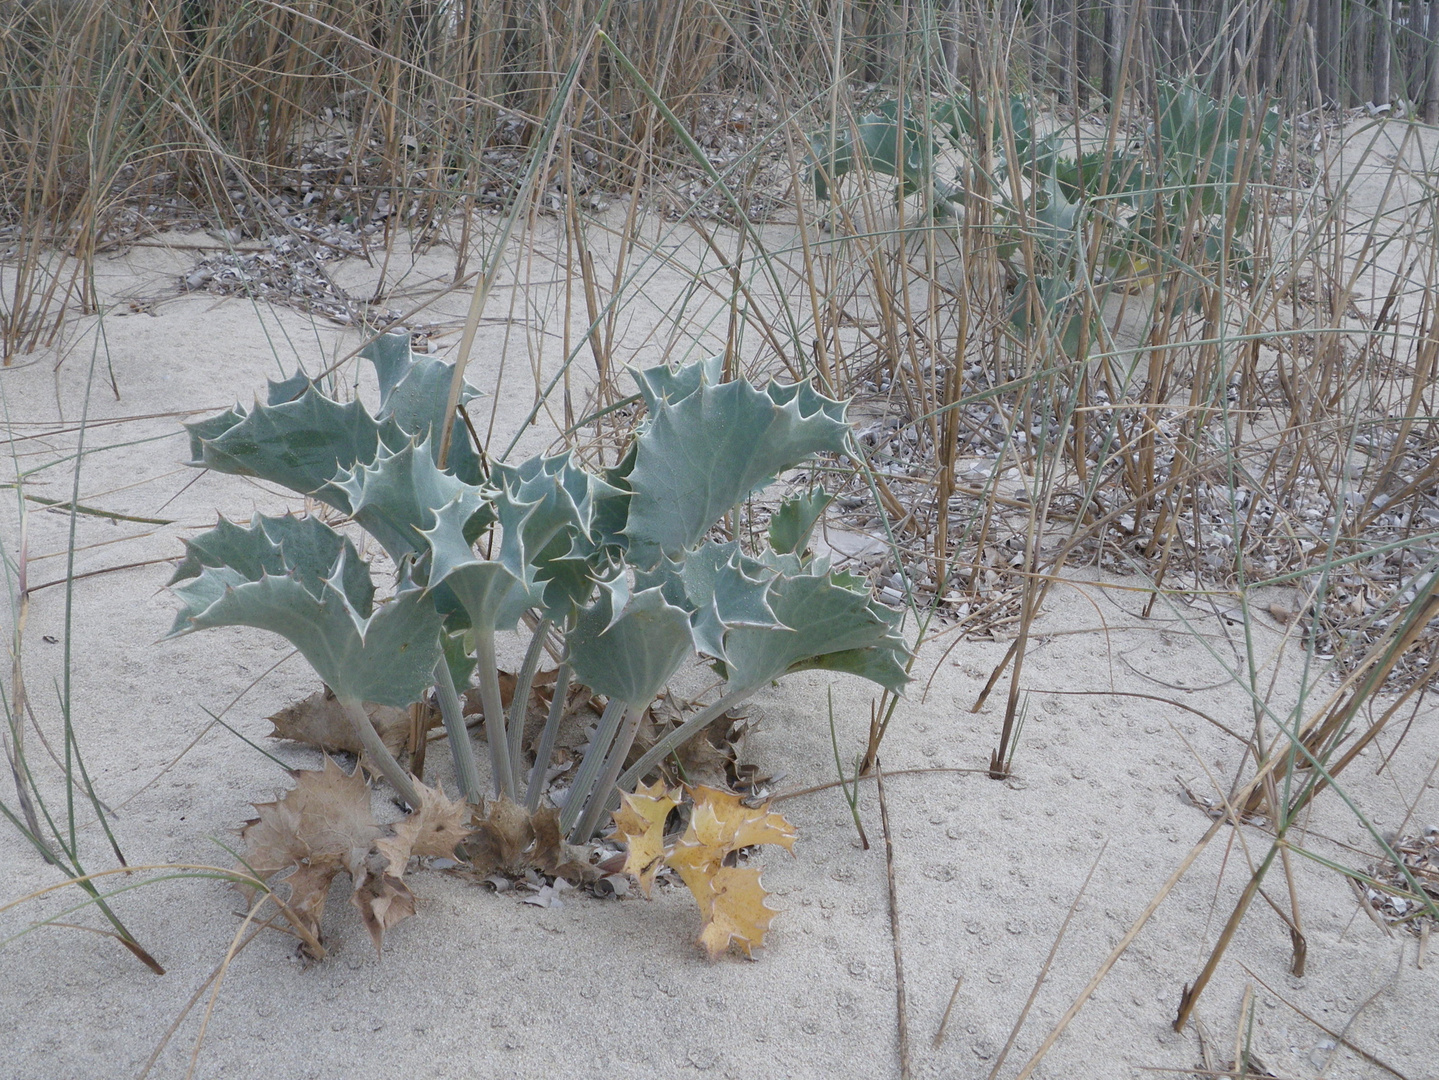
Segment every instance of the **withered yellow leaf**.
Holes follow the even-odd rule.
[[[762,946],[771,921],[778,912],[766,906],[765,899],[769,894],[762,888],[759,869],[744,867],[720,867],[708,881],[710,894],[707,905],[701,902],[705,923],[699,939],[711,959],[716,959],[732,946],[737,946],[752,958],[754,949]]]
[[[713,960],[735,944],[748,955],[761,945],[776,911],[767,907],[758,869],[724,866],[725,857],[745,847],[773,842],[791,851],[797,832],[782,815],[768,811],[768,804],[758,809],[744,806],[740,797],[711,787],[685,788],[695,802],[684,834],[666,853],[665,862],[676,871],[694,895],[705,923],[699,940]]]
[[[745,808],[746,814],[734,826],[731,843],[736,850],[746,847],[770,844],[782,846],[793,855],[793,846],[798,834],[796,828],[779,813],[760,809]]]
[[[621,794],[621,806],[613,815],[618,835],[628,846],[624,872],[635,877],[644,895],[649,898],[654,878],[664,859],[663,829],[668,815],[678,804],[674,793],[668,792],[658,780],[653,786],[639,788],[634,794]]]
[[[766,844],[777,844],[792,852],[797,831],[781,814],[768,811],[768,804],[760,808],[745,806],[740,795],[714,788],[701,786],[688,789],[696,805],[691,820],[698,842],[722,848],[726,852]]]

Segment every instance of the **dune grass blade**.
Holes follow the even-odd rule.
[[[446,409],[446,416],[454,416],[459,406],[464,376],[481,316],[508,249],[508,241],[521,217],[530,214],[536,189],[549,161],[555,141],[561,132],[563,115],[569,106],[580,76],[589,59],[595,38],[613,0],[603,0],[582,44],[577,50],[551,100],[539,129],[539,136],[531,149],[525,174],[513,204],[505,217],[499,233],[493,240],[491,252],[483,273],[473,292],[462,332]],[[448,461],[452,426],[446,428],[439,448],[438,461],[442,467]]]

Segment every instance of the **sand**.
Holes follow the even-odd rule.
[[[1052,594],[1024,664],[1030,707],[1007,782],[983,776],[1004,712],[1003,686],[977,713],[971,707],[1009,642],[1001,636],[928,645],[883,748],[897,924],[892,924],[885,841],[874,783],[864,784],[858,808],[872,847],[862,850],[843,798],[833,789],[780,804],[801,832],[793,859],[774,849],[757,856],[781,913],[758,960],[706,961],[697,946],[698,912],[682,887],[659,888],[652,902],[571,896],[562,907],[537,908],[431,870],[411,875],[421,911],[390,934],[380,957],[338,890],[325,917],[328,960],[307,965],[283,935],[263,934],[231,963],[196,1052],[204,998],[160,1054],[150,1075],[208,1077],[648,1077],[695,1072],[724,1077],[869,1078],[901,1075],[896,960],[902,961],[911,1069],[915,1077],[987,1077],[1041,974],[1048,971],[1000,1075],[1016,1074],[1213,823],[1183,795],[1226,789],[1243,764],[1243,745],[1211,720],[1248,737],[1253,702],[1234,677],[1242,629],[1221,617],[1233,602],[1143,610],[1140,580],[1076,572]],[[71,320],[60,348],[0,372],[0,390],[26,494],[68,502],[79,418],[88,415],[79,503],[142,521],[82,515],[74,520],[75,574],[150,562],[77,580],[68,612],[64,584],[69,514],[28,503],[30,603],[21,656],[35,712],[59,748],[67,621],[74,734],[130,864],[229,864],[238,824],[287,785],[282,768],[209,718],[217,712],[243,737],[264,745],[268,714],[317,688],[315,677],[283,642],[260,632],[230,628],[163,642],[177,606],[163,588],[184,537],[229,516],[296,508],[298,501],[259,484],[187,470],[182,416],[218,410],[302,363],[310,370],[359,346],[359,335],[293,311],[177,290],[196,254],[163,246],[205,239],[165,237],[107,260],[98,275],[105,315]],[[1309,950],[1306,975],[1292,976],[1290,931],[1264,899],[1256,901],[1183,1034],[1171,1030],[1183,987],[1199,973],[1267,840],[1261,830],[1223,828],[1175,885],[1033,1074],[1074,1080],[1171,1075],[1227,1066],[1239,1036],[1276,1077],[1388,1076],[1318,1026],[1328,1027],[1411,1080],[1439,1077],[1439,954],[1420,969],[1414,937],[1384,932],[1362,913],[1344,876],[1296,852],[1288,867]],[[109,938],[51,926],[8,941],[0,955],[0,1079],[135,1077],[240,928],[238,895],[204,876],[150,884],[115,898],[115,909],[168,971],[157,978]],[[756,698],[747,755],[786,792],[835,779],[825,696],[832,686],[839,741],[848,756],[862,747],[872,696],[868,683],[803,674]],[[500,291],[476,348],[473,381],[495,393],[496,445],[519,435],[518,454],[549,446],[562,416],[522,426],[534,398],[533,369],[553,373],[561,347]],[[1439,825],[1439,722],[1426,701],[1391,768],[1375,775],[1396,736],[1389,735],[1345,776],[1344,790],[1382,831]],[[1344,866],[1367,866],[1376,846],[1332,791],[1317,801],[1295,844]],[[1259,687],[1280,714],[1295,705],[1303,652],[1254,596]],[[1,904],[57,884],[59,877],[8,827],[0,829]],[[620,327],[663,348],[666,306],[683,285],[659,267],[644,289],[655,310]],[[68,888],[0,910],[0,938],[68,909],[81,895]],[[88,870],[115,866],[92,813],[77,806],[77,835]],[[451,258],[442,250],[420,259],[396,290],[432,288]],[[28,750],[42,789],[54,800],[60,773],[32,737]],[[358,295],[377,272],[356,259],[336,273]],[[266,748],[289,766],[314,767],[317,754],[285,743]],[[6,559],[16,558],[18,521],[12,499],[0,517]],[[1287,915],[1290,891],[1277,868],[1264,890]],[[434,320],[458,319],[469,294],[444,297]],[[453,789],[446,752],[437,743],[430,766]],[[1336,684],[1310,676],[1311,710]],[[88,909],[60,921],[103,925]],[[1066,934],[1046,969],[1059,927],[1073,907]],[[945,1039],[932,1045],[953,993]],[[489,400],[471,410],[484,429]]]

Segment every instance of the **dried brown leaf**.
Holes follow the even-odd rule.
[[[351,901],[358,911],[375,946],[377,954],[382,953],[383,938],[386,931],[415,913],[416,907],[415,897],[403,880],[395,875],[381,872],[368,874],[358,885],[352,894]]]
[[[550,669],[536,673],[532,684],[530,708],[540,705],[547,708],[553,693],[552,688],[557,681],[558,669]],[[517,686],[517,675],[500,669],[498,676],[502,706],[508,709],[512,702]],[[483,713],[482,698],[479,688],[472,687],[463,692],[463,710],[467,715]]]
[[[385,870],[392,875],[402,875],[410,857],[453,857],[456,846],[469,836],[472,809],[466,802],[449,799],[440,787],[431,788],[417,782],[416,787],[421,799],[421,805],[392,827],[392,834],[377,841],[374,848],[385,861]]]
[[[449,799],[440,787],[431,788],[417,782],[421,805],[391,827],[391,834],[375,841],[372,852],[366,860],[364,876],[356,878],[351,900],[360,915],[379,954],[382,950],[384,933],[415,913],[417,901],[402,877],[411,856],[451,856],[458,844],[468,836],[471,808],[466,803]]]
[[[550,807],[537,810],[531,820],[534,836],[534,846],[530,857],[535,868],[548,876],[563,878],[576,885],[597,879],[601,874],[584,856],[583,849],[568,844],[563,837],[558,809]]]
[[[472,869],[479,878],[497,871],[522,871],[527,865],[522,856],[534,839],[534,829],[530,816],[522,807],[503,796],[490,802],[485,818],[474,817],[472,834],[466,842]]]
[[[370,790],[360,770],[347,776],[328,755],[321,770],[294,771],[296,786],[275,802],[254,805],[260,816],[247,823],[240,832],[246,848],[246,860],[257,876],[267,880],[293,867],[283,880],[289,889],[288,909],[303,922],[303,928],[318,939],[320,921],[328,891],[336,875],[344,869],[358,882],[367,877],[366,859],[380,833],[370,810]]]
[[[688,783],[710,786],[728,783],[735,759],[735,749],[727,740],[718,746],[712,741],[709,729],[704,729],[675,750],[675,756],[678,760],[682,775]]]
[[[327,688],[286,707],[269,718],[274,729],[270,734],[271,738],[290,740],[328,751],[339,751],[360,754],[363,749],[342,706]],[[387,748],[397,755],[408,745],[411,720],[408,709],[366,703],[365,710]]]

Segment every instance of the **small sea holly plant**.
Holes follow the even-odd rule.
[[[375,729],[367,705],[406,706],[435,693],[464,799],[481,808],[486,795],[459,696],[476,680],[494,794],[536,814],[546,796],[557,733],[573,683],[606,702],[595,733],[566,790],[554,792],[563,832],[575,844],[593,836],[618,801],[681,744],[750,695],[791,672],[813,668],[852,673],[898,693],[905,685],[908,654],[894,613],[874,603],[867,583],[806,554],[809,537],[830,497],[818,489],[782,503],[758,551],[715,536],[716,527],[745,499],[818,454],[845,455],[849,431],[845,405],[805,384],[722,382],[719,360],[631,371],[647,409],[617,466],[593,473],[570,452],[485,468],[463,418],[447,414],[453,365],[411,352],[407,335],[386,335],[364,350],[379,379],[378,408],[338,400],[303,375],[271,385],[266,400],[188,425],[193,465],[274,482],[329,507],[344,533],[316,516],[257,517],[245,526],[226,521],[190,541],[172,584],[182,604],[171,635],[224,625],[247,625],[283,635],[303,654],[333,693],[367,759],[412,809],[422,806],[423,792]],[[725,682],[719,697],[630,762],[643,715],[678,669],[697,655],[707,658]],[[563,642],[548,719],[531,747],[523,741],[525,712],[543,646]],[[518,632],[531,635],[508,709],[496,660],[497,635]],[[379,586],[343,520],[367,531],[393,564]],[[460,407],[479,392],[465,386]]]

